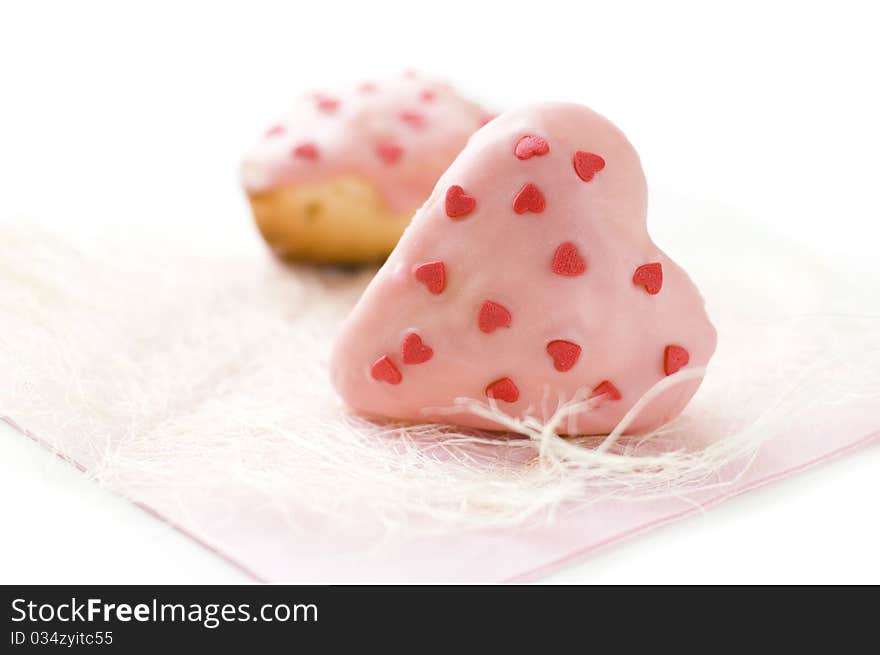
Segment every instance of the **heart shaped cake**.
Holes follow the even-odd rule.
[[[456,399],[469,398],[493,405],[510,416],[547,420],[563,401],[588,400],[588,406],[559,429],[567,433],[602,434],[610,432],[641,396],[660,380],[687,367],[706,366],[716,346],[716,333],[706,314],[703,299],[691,279],[652,242],[646,229],[646,183],[638,156],[624,135],[608,120],[581,105],[553,103],[506,112],[478,131],[444,175],[348,318],[336,343],[331,368],[334,384],[345,401],[357,411],[375,417],[444,422],[493,430],[503,426],[456,406]],[[696,391],[700,381],[692,379],[666,389],[645,406],[628,428],[629,433],[654,429],[678,415]]]

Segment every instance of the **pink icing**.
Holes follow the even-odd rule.
[[[486,429],[499,426],[470,414],[444,412],[458,396],[484,401],[491,396],[502,410],[519,417],[527,412],[544,420],[561,399],[593,397],[596,410],[579,416],[572,432],[608,433],[645,391],[666,375],[682,368],[706,365],[715,349],[716,334],[705,312],[703,299],[687,274],[654,245],[646,231],[647,186],[637,154],[623,134],[606,119],[584,107],[570,104],[545,104],[504,113],[478,132],[444,175],[346,321],[334,350],[331,372],[336,389],[351,406],[367,415],[450,422]],[[630,428],[635,432],[657,427],[679,414],[700,383],[692,381],[671,388],[649,404]],[[404,363],[399,346],[412,333],[431,348],[432,357],[414,367]],[[476,202],[467,214],[450,220],[448,206],[449,188],[461,187]],[[430,293],[423,280],[426,262],[444,271],[442,293]],[[370,375],[371,365],[385,356],[395,366],[394,385]],[[523,136],[540,137],[549,148],[534,139],[516,149]],[[518,206],[516,199],[533,186],[544,201],[531,191]],[[453,192],[455,208],[462,194]]]
[[[384,196],[391,210],[397,213],[414,212],[425,200],[441,174],[465,145],[470,135],[481,126],[487,115],[479,106],[458,96],[449,85],[413,72],[391,78],[363,82],[332,92],[312,93],[300,99],[288,115],[274,124],[244,158],[242,166],[243,183],[249,192],[262,192],[290,183],[322,182],[340,174],[358,174],[375,185]]]

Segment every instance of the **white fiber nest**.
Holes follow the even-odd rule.
[[[549,421],[508,419],[489,404],[462,400],[472,412],[494,417],[519,436],[491,434],[439,425],[376,424],[347,413],[328,383],[327,360],[336,329],[372,274],[280,266],[254,247],[200,252],[156,235],[55,237],[31,224],[0,225],[0,411],[81,463],[96,480],[125,495],[135,488],[163,486],[220,498],[231,494],[257,496],[284,513],[289,506],[340,519],[368,508],[388,525],[494,527],[544,519],[574,503],[615,496],[653,499],[730,483],[747,468],[763,442],[783,432],[793,418],[814,408],[880,392],[880,319],[872,315],[822,314],[824,291],[792,311],[780,310],[772,285],[789,284],[809,300],[815,287],[808,274],[784,261],[776,273],[755,280],[735,279],[729,267],[716,276],[692,262],[719,330],[720,347],[698,395],[681,418],[654,434],[622,437],[623,424],[609,437],[559,438],[553,430],[573,412],[590,411],[587,403],[564,403]],[[659,383],[674,384],[704,372],[687,369]],[[751,293],[765,299],[745,313],[741,299]]]

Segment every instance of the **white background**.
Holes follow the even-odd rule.
[[[186,3],[5,2],[0,8],[0,218],[28,217],[69,222],[97,218],[120,226],[173,212],[185,220],[209,220],[221,230],[224,221],[248,220],[235,170],[238,156],[286,101],[304,90],[412,67],[440,75],[494,109],[548,99],[582,101],[613,119],[638,147],[652,188],[670,189],[760,223],[794,243],[831,257],[859,283],[858,270],[875,266],[879,234],[878,21],[867,3],[757,3],[497,2],[322,2]],[[661,530],[552,576],[553,581],[619,582],[880,582],[877,472],[880,468],[880,448],[874,448],[736,500],[699,517]],[[0,428],[0,582],[215,582],[245,580],[244,576],[170,528],[86,482],[80,474],[9,429]]]

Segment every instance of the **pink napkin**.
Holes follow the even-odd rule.
[[[715,487],[654,500],[612,499],[562,504],[556,511],[516,527],[412,529],[400,521],[390,524],[371,512],[323,513],[316,504],[273,495],[240,480],[250,446],[247,420],[234,426],[235,441],[218,444],[217,457],[187,459],[194,449],[212,448],[209,437],[229,431],[233,416],[260,417],[290,407],[288,433],[308,424],[311,409],[338,412],[332,390],[322,387],[324,359],[338,318],[353,303],[367,278],[274,266],[257,247],[234,253],[173,252],[154,238],[108,245],[106,235],[85,247],[70,236],[52,238],[30,226],[0,226],[0,241],[14,245],[1,255],[0,302],[0,417],[29,435],[262,581],[309,583],[370,582],[489,582],[530,580],[589,553],[862,446],[880,437],[880,399],[875,381],[832,360],[807,377],[819,383],[819,396],[794,397],[797,410],[773,429],[747,469],[742,461],[719,472]],[[684,429],[697,444],[761,416],[775,389],[809,367],[831,348],[839,347],[841,359],[871,359],[880,349],[852,345],[858,339],[876,342],[876,323],[870,321],[824,335],[770,313],[782,302],[770,285],[785,275],[786,299],[799,298],[797,307],[784,308],[787,316],[829,307],[808,273],[803,259],[782,259],[776,244],[766,244],[777,272],[750,277],[718,262],[722,253],[706,253],[707,267],[694,257],[689,266],[707,297],[719,330],[719,351],[703,387],[685,413]],[[319,350],[306,385],[293,369],[309,359],[311,350]],[[205,486],[193,481],[212,478],[229,484]],[[756,236],[743,235],[752,247]]]
[[[516,530],[510,529],[413,537],[404,532],[390,533],[376,523],[339,525],[311,514],[297,515],[297,524],[280,524],[276,508],[264,506],[260,497],[207,498],[185,488],[147,486],[130,488],[131,499],[146,510],[163,519],[261,581],[302,583],[491,582],[532,580],[591,553],[664,524],[701,511],[734,496],[785,477],[880,439],[880,402],[857,402],[804,419],[764,447],[751,468],[737,483],[717,491],[704,492],[690,498],[647,501],[600,501],[560,513],[552,523]],[[75,453],[75,444],[53,439],[43,443],[64,453]],[[25,432],[8,417],[4,420]]]

